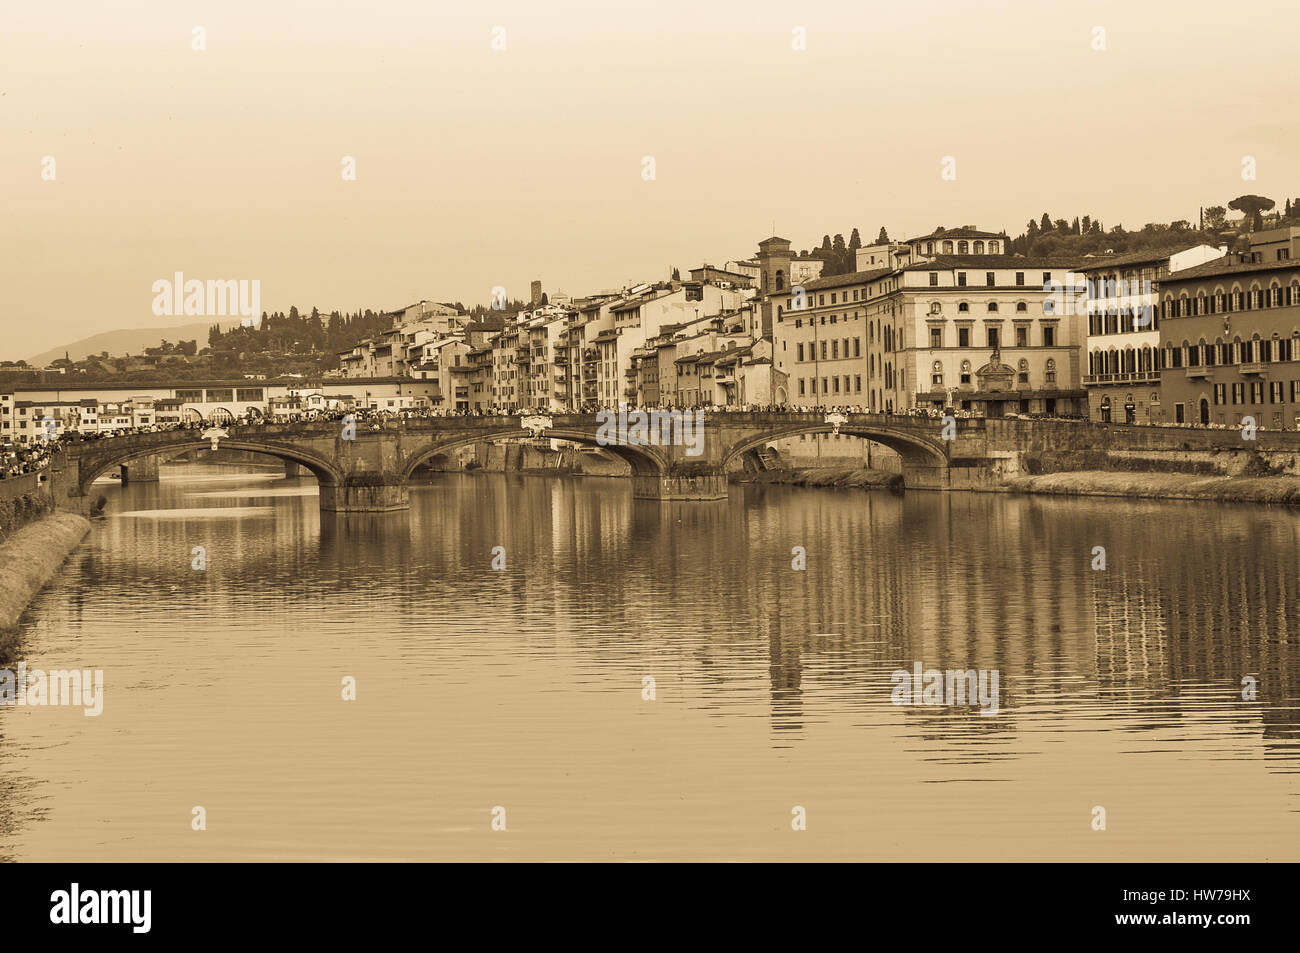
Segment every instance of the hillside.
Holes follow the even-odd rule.
[[[114,356],[143,353],[144,348],[157,346],[163,339],[172,341],[197,339],[200,347],[206,345],[212,320],[197,323],[117,330],[99,333],[68,344],[57,347],[28,358],[27,363],[35,367],[44,367],[54,360],[66,355],[74,362],[105,351]],[[223,329],[239,326],[239,319],[219,322]],[[4,358],[17,359],[15,355]]]

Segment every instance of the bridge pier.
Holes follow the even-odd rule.
[[[339,484],[320,484],[320,508],[322,512],[351,513],[376,512],[388,512],[410,508],[408,486],[403,482],[385,482],[377,478],[374,482],[356,480]]]
[[[128,463],[121,465],[121,482],[123,486],[129,483],[159,482],[159,456],[155,455],[132,458]]]
[[[726,475],[720,468],[698,473],[684,474],[634,475],[633,495],[635,499],[671,501],[709,501],[726,500],[728,496],[728,483]]]
[[[942,464],[916,463],[903,459],[902,466],[903,485],[905,489],[927,489],[948,490],[951,485],[951,470],[949,466]]]

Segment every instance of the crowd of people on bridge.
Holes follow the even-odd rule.
[[[269,416],[250,409],[237,417],[205,421],[198,419],[83,433],[72,429],[49,439],[39,438],[32,442],[0,445],[0,479],[36,472],[48,466],[53,457],[64,445],[147,433],[224,428],[232,435],[241,429],[316,422],[355,423],[359,429],[381,430],[386,423],[434,418],[505,418],[566,413],[551,410],[416,408],[392,409],[333,407]],[[617,409],[630,413],[637,411],[703,411],[710,414],[774,413],[816,415],[841,414],[878,414],[896,417],[983,419],[984,413],[950,408],[916,408],[878,411],[859,405],[822,406],[789,404],[712,405],[688,407],[673,405],[646,407],[628,404]],[[1206,429],[1235,429],[1232,424],[1156,423],[1148,426]],[[581,413],[615,410],[592,405]],[[1055,419],[1078,419],[1054,415],[1009,415],[1013,417],[1049,416]]]

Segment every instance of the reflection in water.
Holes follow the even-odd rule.
[[[25,632],[31,665],[105,669],[105,714],[94,720],[66,710],[0,709],[0,855],[32,859],[435,858],[1298,859],[1297,643],[1300,633],[1300,513],[1273,508],[745,487],[719,505],[636,502],[624,480],[451,475],[413,491],[410,511],[373,516],[319,514],[313,480],[267,481],[267,471],[174,465],[159,484],[110,489],[110,513],[33,606]],[[999,708],[891,705],[892,671],[924,667],[1000,671]],[[508,831],[489,830],[492,806],[507,807]],[[790,831],[791,806],[807,808],[808,831]],[[207,808],[208,831],[190,830],[192,806]],[[1090,829],[1092,806],[1106,806],[1109,830]],[[357,678],[357,701],[340,700],[342,677]],[[207,570],[191,570],[192,547],[206,547]],[[792,547],[806,547],[807,571],[792,569]],[[1106,570],[1091,570],[1093,547],[1106,547]],[[1242,700],[1245,676],[1258,680],[1257,700]],[[506,570],[490,568],[495,546],[505,547]],[[655,700],[642,700],[644,678],[654,678]]]

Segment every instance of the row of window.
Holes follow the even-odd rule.
[[[862,380],[860,375],[852,375],[853,390],[850,390],[850,376],[845,374],[842,378],[838,376],[821,378],[821,395],[835,394],[862,393]],[[818,378],[798,379],[798,396],[814,396],[818,394]],[[843,389],[841,389],[841,379],[843,383]]]
[[[933,388],[943,387],[944,382],[944,371],[942,362],[936,360],[932,365],[931,379]],[[1048,359],[1045,366],[1044,375],[1045,386],[1055,386],[1057,381],[1056,366],[1054,359]],[[1017,374],[1018,383],[1025,384],[1030,384],[1030,369],[1028,360],[1022,359],[1018,361]],[[959,378],[961,384],[968,384],[972,383],[971,363],[968,359],[961,363]]]
[[[949,240],[943,240],[938,246],[940,253],[950,255],[955,253],[959,255],[973,254],[982,255],[986,253],[986,245],[984,240],[975,240],[971,242],[964,240],[957,241]],[[988,240],[987,245],[987,255],[998,255],[1002,253],[1001,245],[999,240]],[[925,244],[925,255],[930,256],[936,254],[936,242],[930,241]],[[918,243],[913,246],[915,254],[921,255],[921,245]]]
[[[930,327],[930,349],[937,349],[945,347],[945,329],[937,327]],[[1041,329],[1041,345],[1045,347],[1055,347],[1055,325],[1043,325]],[[1029,327],[1015,327],[1014,332],[1015,347],[1030,347]],[[1002,340],[999,327],[986,327],[986,345],[991,348],[1000,347]],[[971,347],[971,328],[957,328],[957,348]]]
[[[1246,341],[1237,338],[1230,342],[1219,340],[1210,345],[1202,339],[1197,345],[1184,340],[1181,346],[1170,344],[1165,346],[1166,366],[1174,368],[1276,362],[1287,362],[1300,359],[1300,330],[1287,339],[1275,336],[1271,339],[1262,339],[1258,336]]]
[[[985,286],[990,287],[997,287],[996,272],[989,271],[985,273]],[[1015,272],[1015,285],[1019,287],[1026,287],[1026,272]],[[958,288],[968,286],[967,276],[968,272],[956,272]],[[929,272],[929,286],[934,287],[939,286],[939,271]],[[1043,271],[1041,276],[1044,289],[1052,283],[1052,271]]]
[[[852,339],[852,351],[850,355],[850,339],[846,338],[828,341],[824,340],[820,341],[820,360],[836,360],[842,358],[861,357],[860,338]],[[808,342],[806,352],[804,343],[797,344],[797,361],[802,362],[806,360],[818,360],[814,342]]]
[[[1218,405],[1237,405],[1250,404],[1257,405],[1265,403],[1265,384],[1267,383],[1268,404],[1296,403],[1300,393],[1300,380],[1293,380],[1288,382],[1282,381],[1263,382],[1259,381],[1234,383],[1230,385],[1217,383],[1213,388],[1213,404]],[[1249,387],[1249,401],[1245,398]],[[1289,402],[1286,396],[1289,390]]]
[[[1174,318],[1227,313],[1257,309],[1300,305],[1300,281],[1294,281],[1285,289],[1275,283],[1269,289],[1253,288],[1248,292],[1236,290],[1230,292],[1218,291],[1208,296],[1202,293],[1194,297],[1185,294],[1177,298],[1167,294],[1161,306],[1161,316]]]

